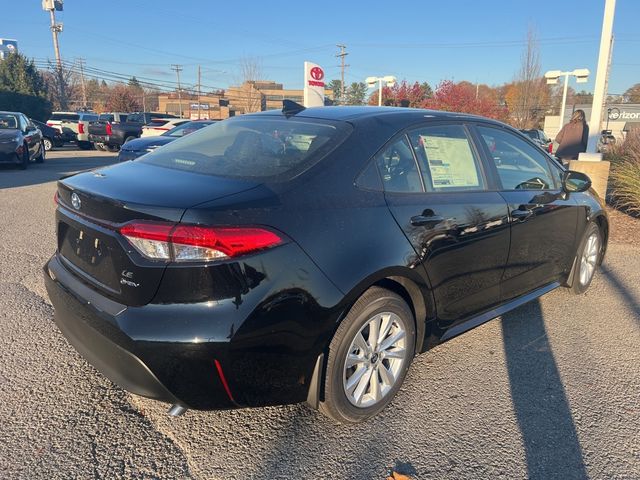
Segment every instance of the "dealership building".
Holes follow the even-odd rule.
[[[159,111],[179,115],[181,110],[183,117],[194,119],[200,118],[217,119],[224,119],[240,114],[275,109],[282,109],[283,100],[291,100],[299,103],[303,103],[303,89],[290,89],[284,88],[283,84],[266,80],[264,81],[247,81],[238,86],[231,86],[225,91],[200,95],[200,102],[198,106],[197,96],[186,92],[181,92],[180,99],[175,92],[158,96]],[[333,99],[333,91],[325,88],[325,98]]]
[[[617,104],[609,104],[605,106],[602,124],[602,129],[611,130],[617,140],[622,140],[630,130],[636,129],[640,129],[640,104],[622,103]],[[592,108],[591,104],[577,104],[573,105],[568,105],[565,110],[562,122],[560,122],[560,116],[556,115],[552,116],[546,116],[544,123],[544,131],[552,140],[556,136],[562,126],[569,122],[574,111],[580,109],[584,110],[588,123],[590,118]]]

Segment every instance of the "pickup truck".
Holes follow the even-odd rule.
[[[60,131],[62,137],[65,142],[75,142],[80,149],[87,150],[91,148],[91,144],[88,137],[88,130],[90,123],[98,120],[98,114],[91,112],[53,112],[50,118],[45,124]]]
[[[119,123],[113,123],[104,120],[95,122],[89,126],[89,140],[97,145],[103,146],[110,150],[117,150],[126,142],[140,137],[142,132],[142,127],[156,119],[178,118],[176,116],[162,113],[141,112],[127,114],[126,121]]]

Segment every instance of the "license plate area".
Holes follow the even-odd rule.
[[[99,283],[108,287],[115,292],[120,292],[118,277],[116,269],[113,263],[113,249],[105,239],[99,237],[88,228],[80,228],[61,222],[58,227],[61,240],[60,251],[64,258],[80,270]]]

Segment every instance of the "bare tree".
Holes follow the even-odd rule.
[[[256,82],[263,79],[263,71],[261,58],[256,57],[244,57],[240,63],[240,71],[242,86],[247,90],[242,93],[245,97],[246,112],[256,112],[262,110],[262,95],[256,87]]]
[[[539,50],[536,31],[530,26],[527,32],[527,42],[521,57],[521,65],[513,84],[513,90],[510,96],[509,108],[513,125],[518,128],[530,128],[536,125],[545,111],[548,97],[548,90],[541,73]]]

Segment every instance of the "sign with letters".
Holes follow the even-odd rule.
[[[304,78],[304,98],[303,102],[305,107],[324,106],[324,95],[325,85],[324,80],[325,74],[323,68],[316,64],[311,62],[304,62],[304,69],[305,73]]]

